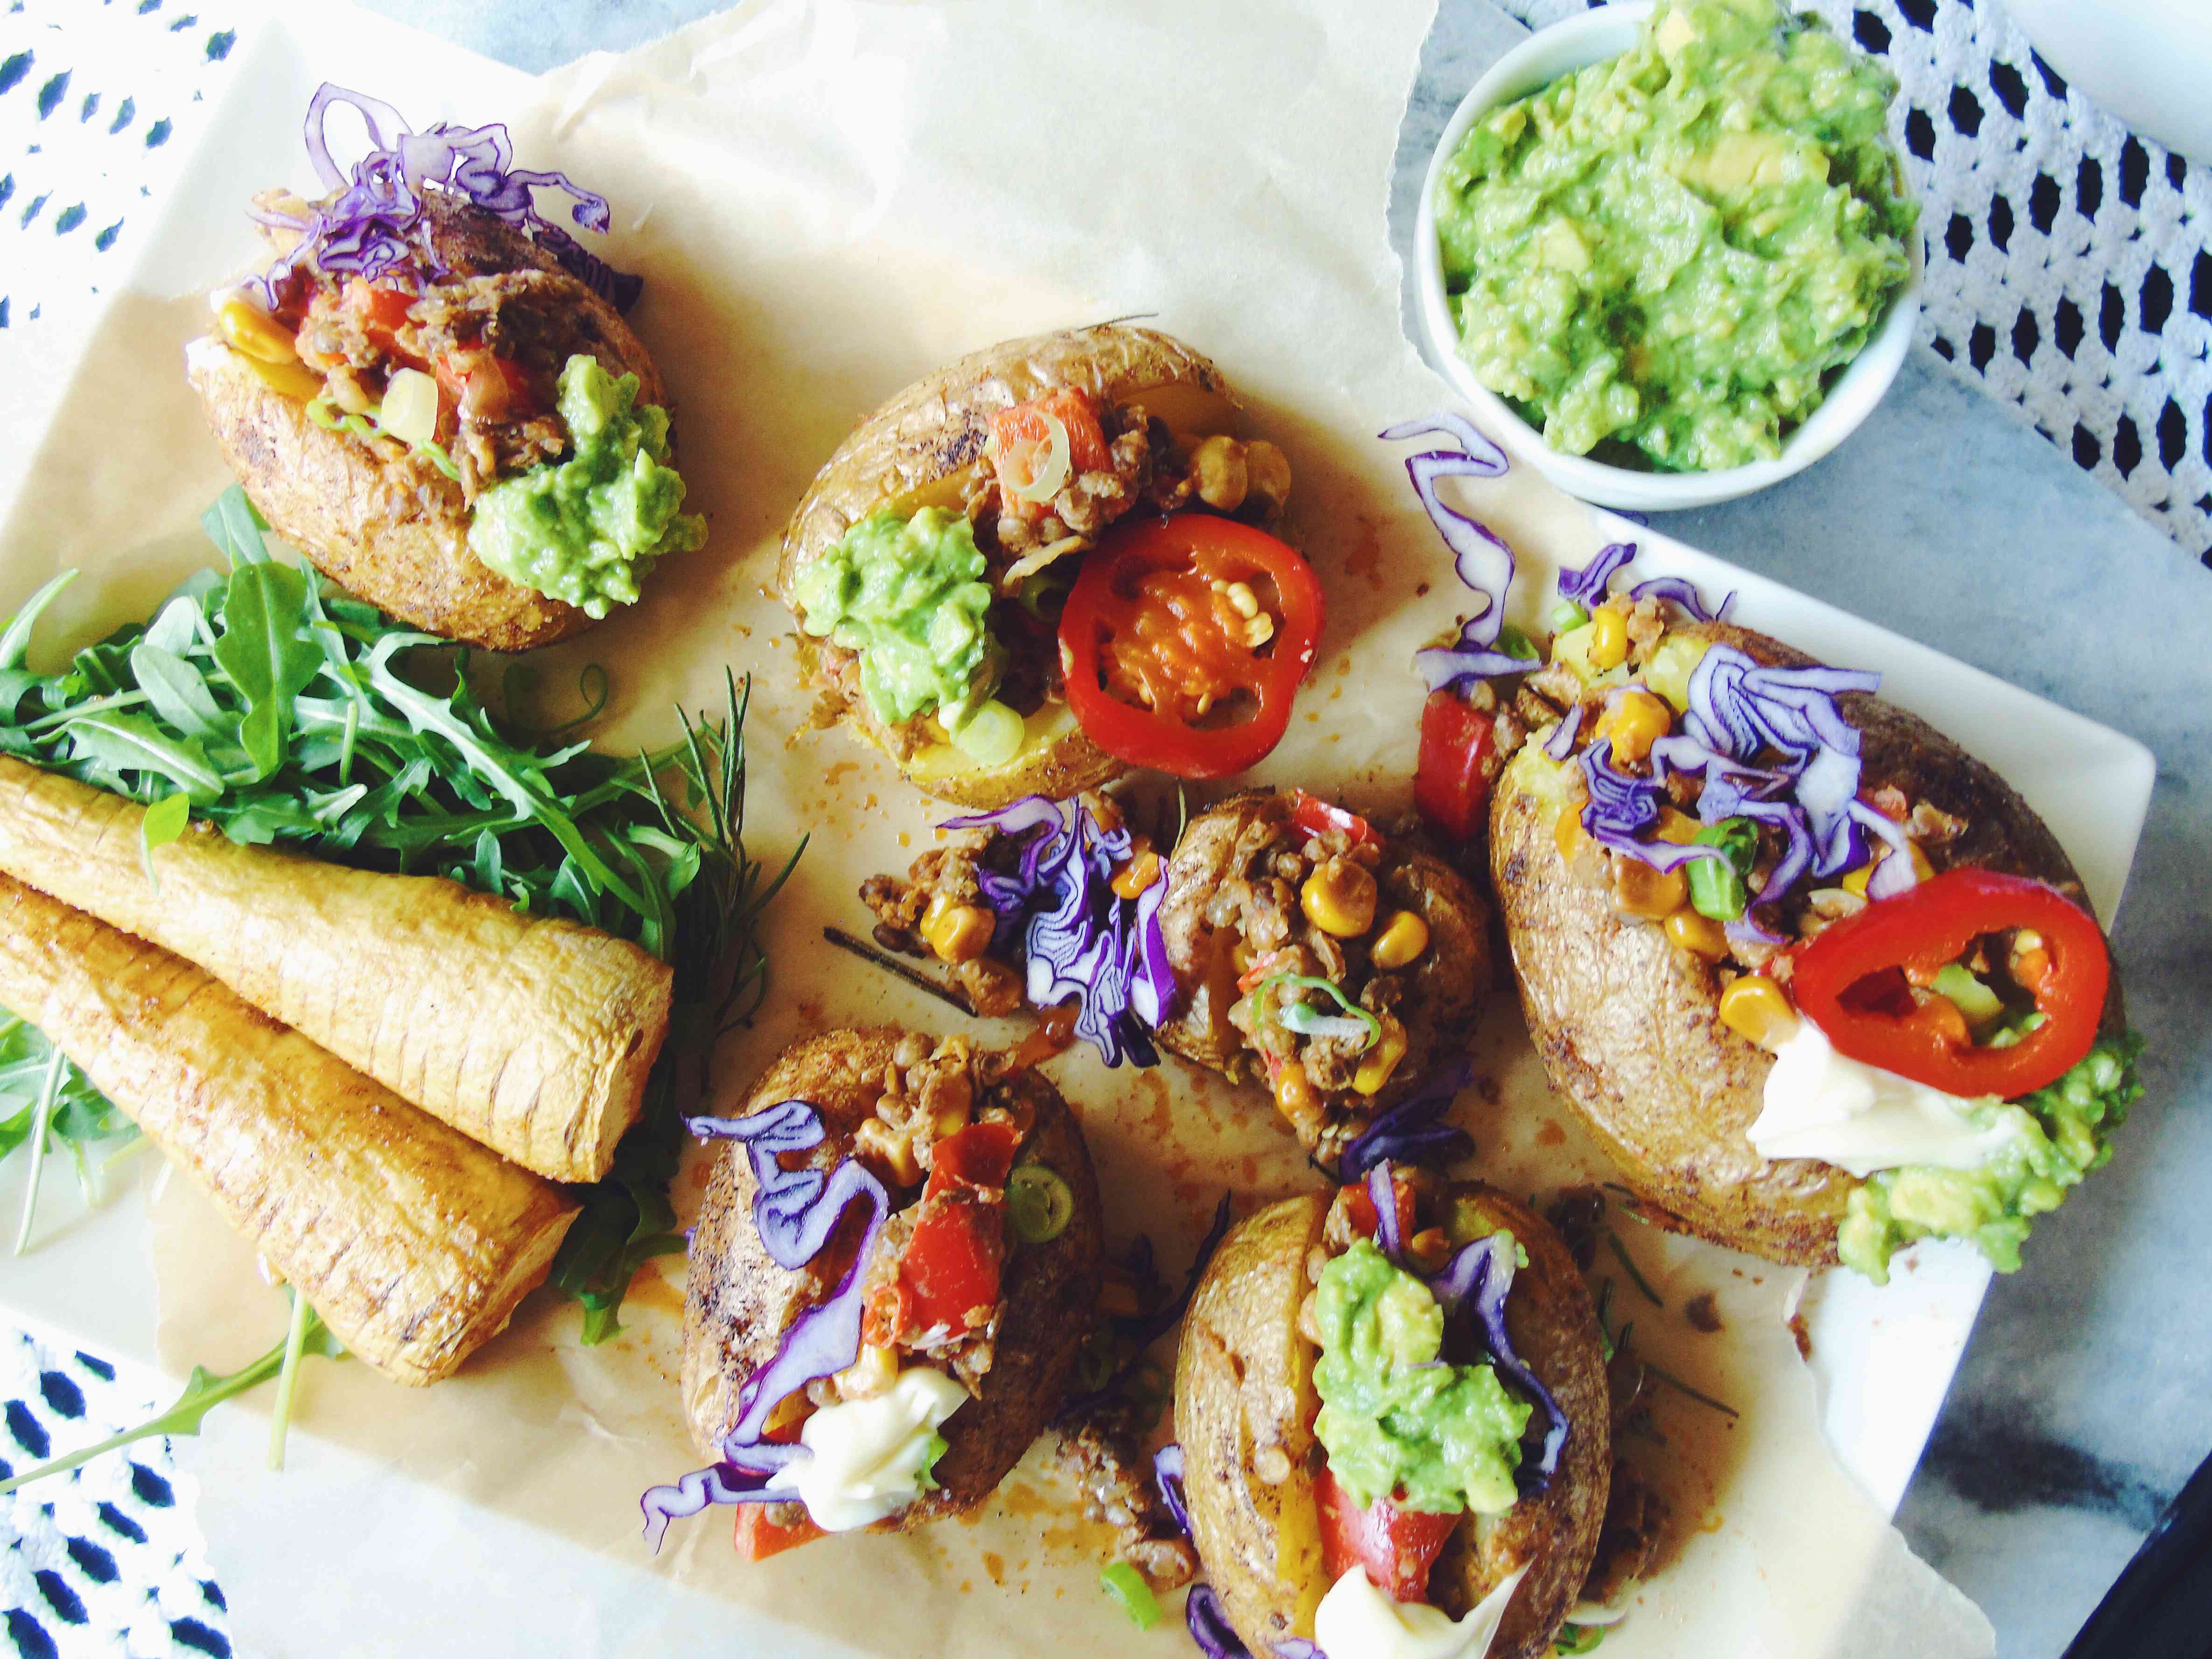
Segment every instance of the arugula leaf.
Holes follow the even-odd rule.
[[[115,773],[132,771],[151,773],[181,788],[190,799],[210,803],[223,793],[225,780],[196,740],[164,732],[155,721],[141,714],[106,711],[70,719],[62,728],[72,740],[73,757],[91,760]]]
[[[171,795],[145,809],[142,816],[139,842],[139,857],[149,884],[158,892],[160,884],[152,866],[151,853],[155,848],[180,839],[190,822],[190,800],[185,795]]]
[[[198,1435],[206,1414],[217,1405],[251,1390],[283,1370],[294,1334],[298,1338],[296,1353],[313,1353],[333,1359],[343,1358],[345,1352],[311,1309],[287,1338],[237,1371],[225,1375],[212,1374],[204,1366],[195,1366],[182,1394],[169,1408],[142,1424],[98,1443],[55,1459],[0,1483],[0,1497],[33,1482],[76,1468],[106,1453],[143,1439],[159,1436]]]
[[[214,656],[246,700],[246,713],[239,728],[240,742],[264,779],[278,770],[291,725],[291,702],[316,676],[323,665],[322,650],[299,624],[309,586],[300,572],[271,561],[245,564],[232,574],[222,607],[223,629],[214,647]]]
[[[726,708],[711,721],[678,711],[682,738],[664,750],[623,757],[562,741],[579,722],[532,732],[499,715],[486,695],[506,682],[464,651],[389,622],[372,607],[269,561],[258,517],[234,488],[202,520],[233,568],[195,572],[143,627],[130,626],[77,653],[64,673],[38,676],[21,667],[37,617],[68,577],[57,577],[0,629],[0,750],[121,793],[160,813],[204,821],[239,843],[276,843],[361,868],[434,872],[536,913],[571,917],[638,943],[676,969],[675,1029],[649,1081],[644,1120],[622,1142],[609,1180],[575,1191],[585,1208],[556,1261],[552,1281],[583,1303],[587,1341],[613,1334],[628,1282],[647,1259],[683,1249],[665,1197],[684,1144],[684,1107],[704,1089],[703,1055],[730,1023],[749,1018],[768,991],[761,913],[796,865],[804,841],[778,872],[754,861],[743,843],[746,683],[728,676]],[[134,1128],[70,1068],[51,1126],[86,1174],[85,1145]],[[0,1025],[0,1097],[36,1093],[48,1048],[32,1028]],[[588,669],[579,682],[586,722],[609,704],[605,673]],[[0,1157],[30,1137],[27,1117],[0,1122]],[[149,836],[183,830],[184,820],[155,815]]]

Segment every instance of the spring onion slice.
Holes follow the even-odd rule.
[[[1149,1631],[1159,1622],[1161,1615],[1158,1601],[1141,1575],[1127,1562],[1116,1560],[1103,1570],[1100,1576],[1101,1585],[1119,1605],[1140,1632]]]
[[[1066,1182],[1054,1171],[1041,1164],[1025,1164],[1012,1171],[1006,1190],[1009,1217],[1018,1237],[1025,1243],[1040,1244],[1058,1237],[1066,1228],[1073,1214],[1073,1197]]]
[[[1340,988],[1325,977],[1285,974],[1267,975],[1254,988],[1255,997],[1272,987],[1326,992],[1344,1011],[1346,1018],[1340,1019],[1317,1013],[1302,1001],[1274,1011],[1276,1020],[1285,1028],[1301,1035],[1349,1036],[1364,1035],[1361,1053],[1381,1042],[1382,1025],[1376,1015],[1351,1000]]]

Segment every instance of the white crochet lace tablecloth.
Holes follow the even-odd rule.
[[[2191,552],[2212,561],[2212,175],[2137,139],[2065,88],[1992,0],[1811,0],[1838,29],[1891,64],[1903,86],[1895,119],[1930,251],[1921,338],[1959,371],[2011,406]],[[0,330],[30,327],[48,312],[81,311],[152,220],[197,131],[197,117],[227,72],[235,27],[194,0],[0,0]],[[0,1504],[0,1627],[21,1656],[228,1654],[228,1622],[166,1442],[151,1441]],[[15,1468],[105,1437],[167,1402],[158,1378],[119,1375],[97,1357],[46,1350],[21,1334],[0,1330],[0,1470]],[[1582,9],[1585,0],[1499,0],[1506,11],[1534,27]],[[600,0],[546,0],[540,11],[575,23]],[[413,19],[475,29],[478,16]]]

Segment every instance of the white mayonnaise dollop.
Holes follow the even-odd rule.
[[[1376,1587],[1360,1565],[1349,1568],[1323,1596],[1315,1613],[1315,1643],[1332,1659],[1485,1659],[1514,1593],[1528,1568],[1525,1565],[1507,1577],[1463,1618],[1455,1621],[1437,1607],[1420,1603],[1398,1603]]]
[[[800,1442],[811,1455],[795,1460],[769,1478],[769,1488],[794,1492],[816,1525],[830,1533],[862,1528],[895,1513],[922,1496],[935,1430],[969,1398],[959,1382],[927,1366],[903,1370],[885,1392],[866,1399],[842,1401],[817,1410],[801,1426]]]
[[[2008,1142],[2014,1131],[2002,1119],[1978,1125],[1970,1109],[1996,1101],[1963,1098],[1839,1054],[1814,1020],[1800,1018],[1793,1032],[1776,1048],[1759,1116],[1747,1132],[1752,1146],[1763,1158],[1814,1158],[1863,1177],[1877,1170],[1915,1164],[1962,1170],[1979,1167]]]

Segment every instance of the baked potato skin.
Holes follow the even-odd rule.
[[[1553,839],[1558,805],[1529,785],[1534,763],[1524,750],[1501,775],[1491,811],[1491,869],[1527,1024],[1553,1085],[1602,1146],[1637,1195],[1691,1232],[1784,1263],[1817,1265],[1836,1261],[1836,1231],[1857,1178],[1817,1161],[1759,1159],[1745,1136],[1759,1113],[1771,1057],[1718,1021],[1716,970],[1672,945],[1661,929],[1615,914],[1602,881],[1580,878],[1565,866]],[[1863,787],[1890,784],[1968,821],[1968,830],[1946,849],[1948,863],[2032,877],[2080,894],[2079,878],[2056,839],[2011,786],[1918,717],[1869,694],[1847,693],[1838,701],[1844,717],[1861,732]],[[1714,623],[1670,630],[1733,646],[1770,666],[1812,666],[1814,659],[1761,634]],[[2119,1018],[2117,980],[2107,1024]]]
[[[1033,1113],[1033,1127],[1016,1164],[1043,1163],[1066,1182],[1074,1202],[1068,1226],[1046,1245],[1017,1244],[1006,1260],[1002,1288],[1006,1305],[983,1389],[944,1425],[948,1448],[934,1468],[941,1487],[873,1528],[897,1532],[974,1509],[994,1490],[1057,1411],[1073,1378],[1096,1298],[1103,1225],[1095,1174],[1075,1115],[1042,1074],[1025,1069],[994,1086],[1018,1092]],[[710,1459],[738,1413],[738,1392],[744,1381],[773,1356],[786,1328],[831,1288],[810,1268],[787,1271],[770,1260],[750,1217],[757,1188],[744,1150],[736,1142],[718,1143],[690,1249],[681,1390],[695,1446]],[[877,1093],[864,1079],[889,1067],[904,1030],[884,1027],[826,1031],[788,1048],[755,1084],[738,1115],[801,1097],[820,1110],[826,1136],[795,1165],[829,1170],[847,1154],[860,1124],[872,1115]]]
[[[1194,1544],[1231,1622],[1255,1654],[1269,1653],[1279,1638],[1311,1636],[1313,1612],[1326,1589],[1314,1475],[1323,1458],[1310,1426],[1319,1406],[1312,1382],[1314,1348],[1296,1329],[1298,1310],[1310,1286],[1304,1270],[1307,1253],[1320,1242],[1328,1200],[1313,1194],[1279,1201],[1236,1224],[1216,1249],[1186,1316],[1175,1376],[1175,1427],[1184,1454],[1186,1490]]]
[[[574,636],[592,624],[587,613],[513,581],[482,564],[467,545],[471,512],[458,485],[426,465],[382,459],[369,445],[345,433],[325,431],[308,419],[306,404],[270,388],[240,355],[212,339],[193,345],[186,372],[225,460],[271,529],[342,586],[401,621],[453,640],[500,652],[519,652]],[[486,215],[431,198],[430,241],[456,278],[533,270],[565,276],[556,260],[514,228]],[[604,299],[570,277],[571,326],[611,374],[637,374],[640,404],[665,404],[667,394],[655,364],[627,323]],[[280,252],[297,236],[271,235]]]
[[[1254,848],[1267,838],[1302,838],[1289,823],[1294,799],[1290,793],[1264,788],[1238,793],[1194,816],[1177,841],[1168,866],[1169,894],[1161,911],[1164,937],[1181,992],[1175,1016],[1157,1035],[1168,1050],[1236,1079],[1253,1073],[1254,1056],[1226,1016],[1229,1004],[1237,1000],[1233,968],[1224,975],[1217,958],[1236,939],[1208,915],[1227,883],[1243,876]],[[1377,876],[1380,915],[1407,908],[1419,915],[1429,928],[1430,944],[1421,960],[1407,973],[1413,995],[1400,1016],[1433,1041],[1410,1054],[1401,1073],[1410,1083],[1472,1025],[1492,981],[1489,906],[1471,883],[1443,862],[1392,839]]]
[[[1431,1595],[1449,1613],[1461,1617],[1523,1561],[1531,1563],[1492,1644],[1490,1659],[1534,1659],[1547,1651],[1559,1627],[1577,1603],[1595,1555],[1609,1498],[1612,1468],[1611,1403],[1601,1332],[1592,1300],[1571,1253],[1555,1230],[1523,1206],[1478,1182],[1462,1182],[1448,1188],[1448,1201],[1481,1218],[1480,1231],[1509,1231],[1528,1255],[1528,1265],[1516,1272],[1506,1306],[1507,1328],[1516,1351],[1551,1390],[1571,1425],[1559,1473],[1542,1493],[1525,1496],[1504,1516],[1459,1528],[1439,1558],[1431,1577]]]
[[[1322,1236],[1329,1200],[1318,1193],[1271,1205],[1233,1228],[1207,1267],[1187,1319],[1176,1376],[1176,1425],[1184,1453],[1188,1501],[1200,1557],[1236,1629],[1255,1655],[1284,1637],[1311,1637],[1313,1611],[1329,1587],[1323,1565],[1315,1479],[1326,1457],[1310,1428],[1318,1405],[1311,1380],[1316,1350],[1297,1329],[1298,1310],[1311,1285],[1304,1262]],[[1612,1465],[1609,1399],[1600,1328],[1588,1291],[1563,1241],[1534,1212],[1479,1182],[1449,1186],[1445,1200],[1480,1216],[1482,1231],[1510,1231],[1529,1255],[1507,1302],[1508,1327],[1517,1351],[1557,1397],[1571,1425],[1559,1474],[1542,1494],[1523,1498],[1501,1518],[1466,1517],[1438,1559],[1431,1580],[1433,1600],[1458,1617],[1524,1561],[1532,1563],[1491,1649],[1492,1659],[1534,1659],[1545,1652],[1589,1574],[1606,1510]]]
[[[852,525],[874,513],[921,495],[957,507],[963,484],[985,473],[991,416],[1005,409],[1063,388],[1079,389],[1104,405],[1127,402],[1149,388],[1185,385],[1231,402],[1221,373],[1209,360],[1174,338],[1152,330],[1107,324],[1002,343],[969,356],[903,389],[872,414],[833,453],[799,503],[786,531],[777,572],[777,590],[790,605],[797,574],[833,547]],[[974,809],[989,811],[1033,793],[1060,799],[1110,781],[1128,769],[1072,725],[1055,742],[1001,767],[969,770],[916,783],[932,796]],[[899,763],[900,754],[864,702],[842,709],[843,724]],[[797,629],[803,682],[818,685],[813,645],[802,627]]]

